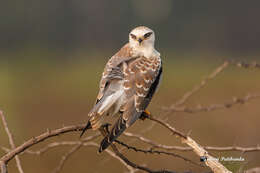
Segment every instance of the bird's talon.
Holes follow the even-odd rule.
[[[147,110],[144,111],[147,116],[150,116],[152,114]]]
[[[143,112],[140,117],[141,120],[144,120],[150,116],[152,114],[147,110],[143,111]]]

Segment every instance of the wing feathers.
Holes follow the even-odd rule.
[[[129,64],[128,66],[129,67],[124,70],[124,76],[125,80],[124,84],[125,92],[126,92],[128,96],[130,96],[134,95],[135,99],[135,107],[137,111],[137,112],[141,112],[145,110],[145,109],[148,105],[156,89],[158,84],[157,79],[158,77],[158,82],[161,76],[161,61],[160,57],[152,57],[148,58],[144,57],[140,57],[134,61]]]
[[[111,143],[139,118],[150,102],[152,97],[156,90],[162,73],[161,62],[160,56],[157,54],[151,57],[145,57],[141,55],[137,55],[133,54],[132,50],[127,43],[122,49],[109,60],[104,70],[102,78],[100,82],[100,90],[97,98],[97,102],[89,114],[90,120],[82,134],[84,133],[85,129],[91,128],[96,129],[100,128],[103,123],[104,116],[108,114],[114,114],[119,112],[120,109],[123,113],[114,125],[111,131],[101,142],[99,152],[101,152],[107,148]]]
[[[106,92],[110,93],[108,94],[105,93],[104,97],[98,102],[90,112],[89,115],[91,117],[90,119],[91,125],[94,130],[98,129],[102,124],[102,122],[104,114],[110,110],[119,99],[122,95],[124,91],[122,91],[124,90],[119,88],[118,90],[111,93],[109,89]]]

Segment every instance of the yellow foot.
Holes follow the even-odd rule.
[[[145,120],[147,117],[151,115],[151,113],[147,110],[146,110],[141,114],[140,118],[141,120]]]
[[[147,110],[144,111],[148,116],[152,114]]]

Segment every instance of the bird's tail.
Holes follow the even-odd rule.
[[[90,121],[88,121],[88,122],[84,128],[83,129],[80,135],[81,138],[86,131],[87,130],[92,128],[91,125]]]
[[[90,118],[86,126],[83,130],[81,134],[81,137],[85,132],[86,130],[91,128],[94,130],[95,130],[101,127],[103,123],[104,116],[108,111],[114,104],[123,93],[123,91],[121,90],[119,90],[112,93],[106,94],[102,97],[102,99],[97,102],[88,114],[88,115]]]
[[[101,152],[107,148],[118,136],[122,134],[125,129],[127,128],[126,123],[125,119],[124,121],[122,114],[116,123],[113,127],[111,131],[102,141],[100,145],[99,152]]]

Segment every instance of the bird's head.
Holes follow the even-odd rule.
[[[131,47],[136,48],[146,48],[144,49],[148,48],[149,49],[154,48],[155,36],[154,31],[147,27],[143,26],[140,26],[135,28],[130,32],[129,37],[129,42]]]

